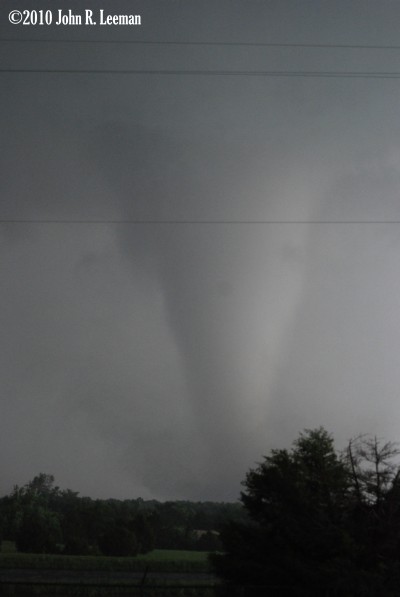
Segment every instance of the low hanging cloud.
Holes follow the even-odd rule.
[[[0,229],[2,354],[0,366],[5,396],[1,403],[2,491],[9,491],[14,483],[24,483],[40,471],[54,474],[58,484],[93,496],[210,499],[236,499],[244,474],[271,446],[287,446],[302,428],[323,424],[343,443],[352,435],[370,431],[397,440],[398,337],[397,228],[387,224],[338,224],[334,222],[399,220],[397,197],[400,179],[397,121],[398,91],[387,83],[356,80],[201,78],[118,78],[53,78],[11,79],[4,96],[3,137],[7,151],[1,171],[2,217],[106,222],[80,224],[2,224]],[[96,58],[100,66],[128,58],[110,46]],[[142,61],[155,60],[154,53],[141,50]],[[213,56],[207,51],[201,65],[213,65]],[[127,223],[140,220],[170,222],[149,224]],[[186,58],[201,60],[195,49]],[[254,64],[262,63],[259,53],[252,55]],[[224,53],[221,67],[233,59]]]

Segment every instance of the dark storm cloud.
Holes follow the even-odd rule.
[[[236,498],[245,470],[274,444],[287,445],[301,428],[323,424],[343,441],[355,432],[372,431],[395,439],[398,337],[397,228],[384,226],[176,224],[134,225],[1,225],[2,422],[4,492],[42,470],[55,474],[58,484],[99,497]],[[399,220],[399,87],[397,81],[218,78],[7,75],[2,116],[1,213],[6,218],[146,220]],[[148,24],[138,32],[143,38],[368,43],[395,43],[397,7],[390,3],[349,3],[235,2],[211,4],[154,2],[141,5]],[[9,52],[7,64],[93,66],[97,68],[225,68],[396,69],[396,55],[377,53],[245,49],[104,47],[32,47],[30,54],[18,47]]]

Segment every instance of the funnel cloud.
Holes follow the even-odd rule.
[[[207,71],[396,72],[397,52],[375,47],[397,45],[400,7],[391,2],[246,2],[119,2],[113,3],[114,14],[141,14],[141,27],[54,27],[24,29],[6,22],[12,2],[3,3],[2,37],[21,41],[3,42],[2,69],[178,71],[174,75],[138,74],[2,72],[0,246],[1,383],[2,387],[0,445],[3,494],[42,471],[54,475],[58,485],[95,497],[218,500],[236,500],[244,474],[272,447],[287,447],[302,429],[322,425],[335,435],[339,448],[357,433],[373,433],[394,441],[399,438],[398,395],[400,363],[399,267],[400,175],[399,119],[400,85],[397,78],[207,75]],[[101,43],[118,41],[211,42],[217,45],[133,44]],[[239,45],[244,42],[299,45],[274,46]],[[81,2],[71,2],[71,10],[83,10]],[[83,8],[96,9],[91,0]]]

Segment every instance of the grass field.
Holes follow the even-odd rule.
[[[175,561],[188,562],[207,563],[208,559],[208,553],[203,551],[168,550],[154,550],[146,554],[136,556],[136,559],[148,562],[155,561]]]
[[[19,597],[38,595],[49,597],[67,596],[106,597],[128,595],[140,595],[144,597],[214,597],[214,590],[210,586],[210,577],[200,577],[204,573],[210,573],[210,567],[207,553],[181,550],[157,550],[131,558],[121,558],[97,556],[69,556],[46,554],[29,554],[16,552],[14,544],[10,542],[3,542],[0,558],[0,576],[12,573],[16,581],[4,583],[0,587],[2,596]],[[132,584],[140,582],[125,574],[130,572],[144,574],[145,569],[150,573],[167,574],[163,577],[147,578],[146,586],[134,588]],[[100,571],[110,573],[106,586],[89,587],[84,579],[90,574],[96,573],[99,578]],[[19,582],[24,578],[23,569],[34,571],[35,584]],[[118,580],[117,573],[125,573],[124,578],[132,578],[125,589]],[[56,582],[52,586],[46,581],[53,577]],[[45,573],[47,580],[36,582]],[[152,587],[155,583],[159,587]]]
[[[3,542],[0,554],[0,568],[5,569],[18,568],[72,570],[96,570],[141,572],[147,568],[149,572],[201,573],[210,571],[207,552],[203,552],[176,550],[155,550],[146,554],[130,557],[79,556],[73,556],[46,554],[37,554],[17,553],[12,542]]]

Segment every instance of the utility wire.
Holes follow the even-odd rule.
[[[56,225],[400,225],[400,220],[313,220],[309,221],[305,220],[173,220],[106,220],[82,220],[60,219],[0,219],[0,224],[25,224]]]
[[[104,40],[82,39],[44,39],[26,38],[22,39],[8,38],[0,38],[0,42],[9,43],[45,43],[68,44],[80,43],[81,44],[103,44],[126,45],[162,45],[185,46],[201,46],[252,47],[287,48],[344,49],[391,50],[400,50],[400,45],[378,45],[356,44],[334,44],[290,43],[249,42],[218,42],[196,41],[168,41],[146,40]]]
[[[186,70],[176,69],[172,70],[144,69],[64,69],[50,69],[42,68],[36,69],[14,68],[0,68],[0,73],[6,73],[25,74],[29,73],[36,74],[84,74],[91,75],[95,74],[116,75],[137,75],[170,76],[234,76],[241,77],[245,76],[250,77],[293,77],[316,78],[348,78],[379,79],[396,79],[400,78],[400,71],[379,72],[347,71],[260,71],[242,70],[238,71],[230,70]]]

